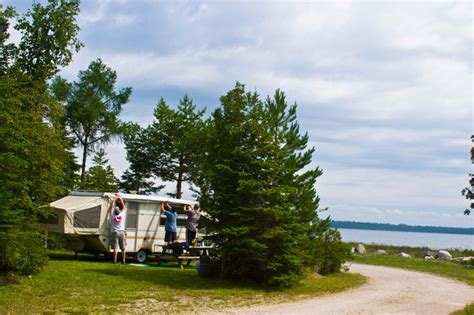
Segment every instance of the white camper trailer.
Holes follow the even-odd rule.
[[[50,204],[53,214],[40,220],[41,225],[46,231],[63,233],[68,241],[69,248],[76,252],[108,253],[113,250],[111,246],[110,227],[110,207],[115,195],[111,193],[96,193],[74,192],[69,195]],[[162,252],[165,232],[164,228],[165,220],[165,215],[160,213],[160,206],[162,202],[167,202],[178,210],[177,229],[178,241],[185,241],[186,234],[185,223],[187,216],[181,213],[186,205],[193,206],[196,202],[188,200],[166,198],[155,196],[149,196],[129,194],[121,194],[126,206],[126,228],[127,242],[126,249],[127,253],[134,254],[139,262],[145,262],[149,255]]]

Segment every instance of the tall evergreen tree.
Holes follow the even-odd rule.
[[[207,145],[207,158],[202,167],[203,176],[199,179],[201,190],[201,202],[212,219],[209,228],[213,233],[210,238],[218,245],[219,253],[222,258],[222,274],[227,277],[252,279],[258,282],[279,286],[291,285],[303,274],[304,268],[310,266],[308,239],[315,235],[315,229],[319,221],[317,216],[318,200],[314,187],[317,177],[321,175],[319,168],[306,170],[310,163],[314,149],[307,149],[308,136],[300,134],[296,116],[296,104],[288,108],[283,92],[277,91],[273,99],[268,98],[265,104],[261,101],[256,93],[245,92],[244,86],[238,83],[235,88],[221,98],[221,107],[215,110],[212,116]]]
[[[130,123],[127,127],[127,130],[124,134],[124,140],[127,158],[129,162],[130,166],[124,173],[119,184],[120,189],[125,192],[134,192],[147,195],[157,192],[162,189],[165,185],[158,186],[154,184],[154,177],[150,166],[155,163],[151,161],[155,158],[154,152],[148,151],[153,149],[148,142],[149,140],[144,129],[137,124]]]
[[[118,190],[117,183],[118,181],[114,174],[112,167],[108,164],[109,160],[106,158],[106,154],[104,148],[100,148],[95,154],[93,158],[93,166],[88,169],[85,175],[85,181],[83,187],[86,190],[92,191],[109,192],[115,192]]]
[[[127,103],[132,91],[131,87],[123,88],[117,91],[115,87],[117,76],[116,72],[104,64],[100,58],[90,63],[88,69],[79,72],[79,81],[70,83],[60,77],[56,77],[52,84],[52,89],[57,99],[65,102],[67,124],[82,148],[81,179],[81,186],[84,186],[85,175],[87,156],[94,151],[95,147],[108,143],[115,138],[120,138],[125,130],[125,124],[120,121],[119,116],[122,110],[123,105]]]
[[[126,193],[132,193],[144,195],[148,195],[156,193],[165,187],[164,185],[157,185],[154,181],[150,179],[150,176],[145,175],[142,173],[137,172],[132,169],[127,169],[122,175],[119,184],[119,189]]]
[[[155,119],[151,125],[143,130],[138,129],[133,133],[125,138],[128,158],[131,164],[131,169],[137,170],[136,174],[143,175],[145,179],[153,176],[168,181],[177,183],[175,193],[168,194],[179,199],[183,195],[183,182],[192,182],[192,175],[195,169],[197,161],[196,157],[201,151],[204,124],[203,120],[204,110],[198,111],[192,100],[185,94],[176,110],[167,105],[164,99],[160,99],[155,109],[154,114]]]

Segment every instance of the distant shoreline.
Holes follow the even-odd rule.
[[[391,231],[408,232],[432,233],[451,234],[474,235],[474,228],[458,228],[452,227],[430,226],[414,226],[402,224],[394,225],[396,224],[380,223],[361,222],[349,221],[331,221],[331,227],[335,228],[348,229],[371,230]]]

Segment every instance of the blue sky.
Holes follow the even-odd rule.
[[[122,115],[122,119],[146,125],[152,121],[153,108],[162,95],[173,106],[186,92],[199,107],[207,107],[208,112],[219,105],[219,98],[239,81],[264,97],[279,88],[286,92],[289,101],[299,103],[298,112],[301,129],[309,133],[311,145],[315,146],[314,164],[325,170],[316,187],[321,198],[321,204],[334,219],[427,225],[473,226],[473,217],[462,216],[462,212],[468,205],[459,192],[467,185],[468,173],[473,171],[469,158],[473,96],[473,5],[467,1],[378,2],[346,1],[325,2],[247,1],[170,1],[84,0],[78,20],[81,30],[79,37],[85,46],[61,74],[71,80],[97,56],[118,72],[118,87],[132,86],[133,94]],[[119,177],[128,166],[122,144],[114,143],[107,147],[111,163]],[[30,6],[30,1],[0,1],[5,4],[11,4],[22,10]]]

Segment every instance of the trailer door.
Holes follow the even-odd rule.
[[[136,252],[137,250],[138,225],[139,215],[139,202],[133,202],[127,201],[127,213],[126,224],[127,244],[126,248],[127,252]]]

